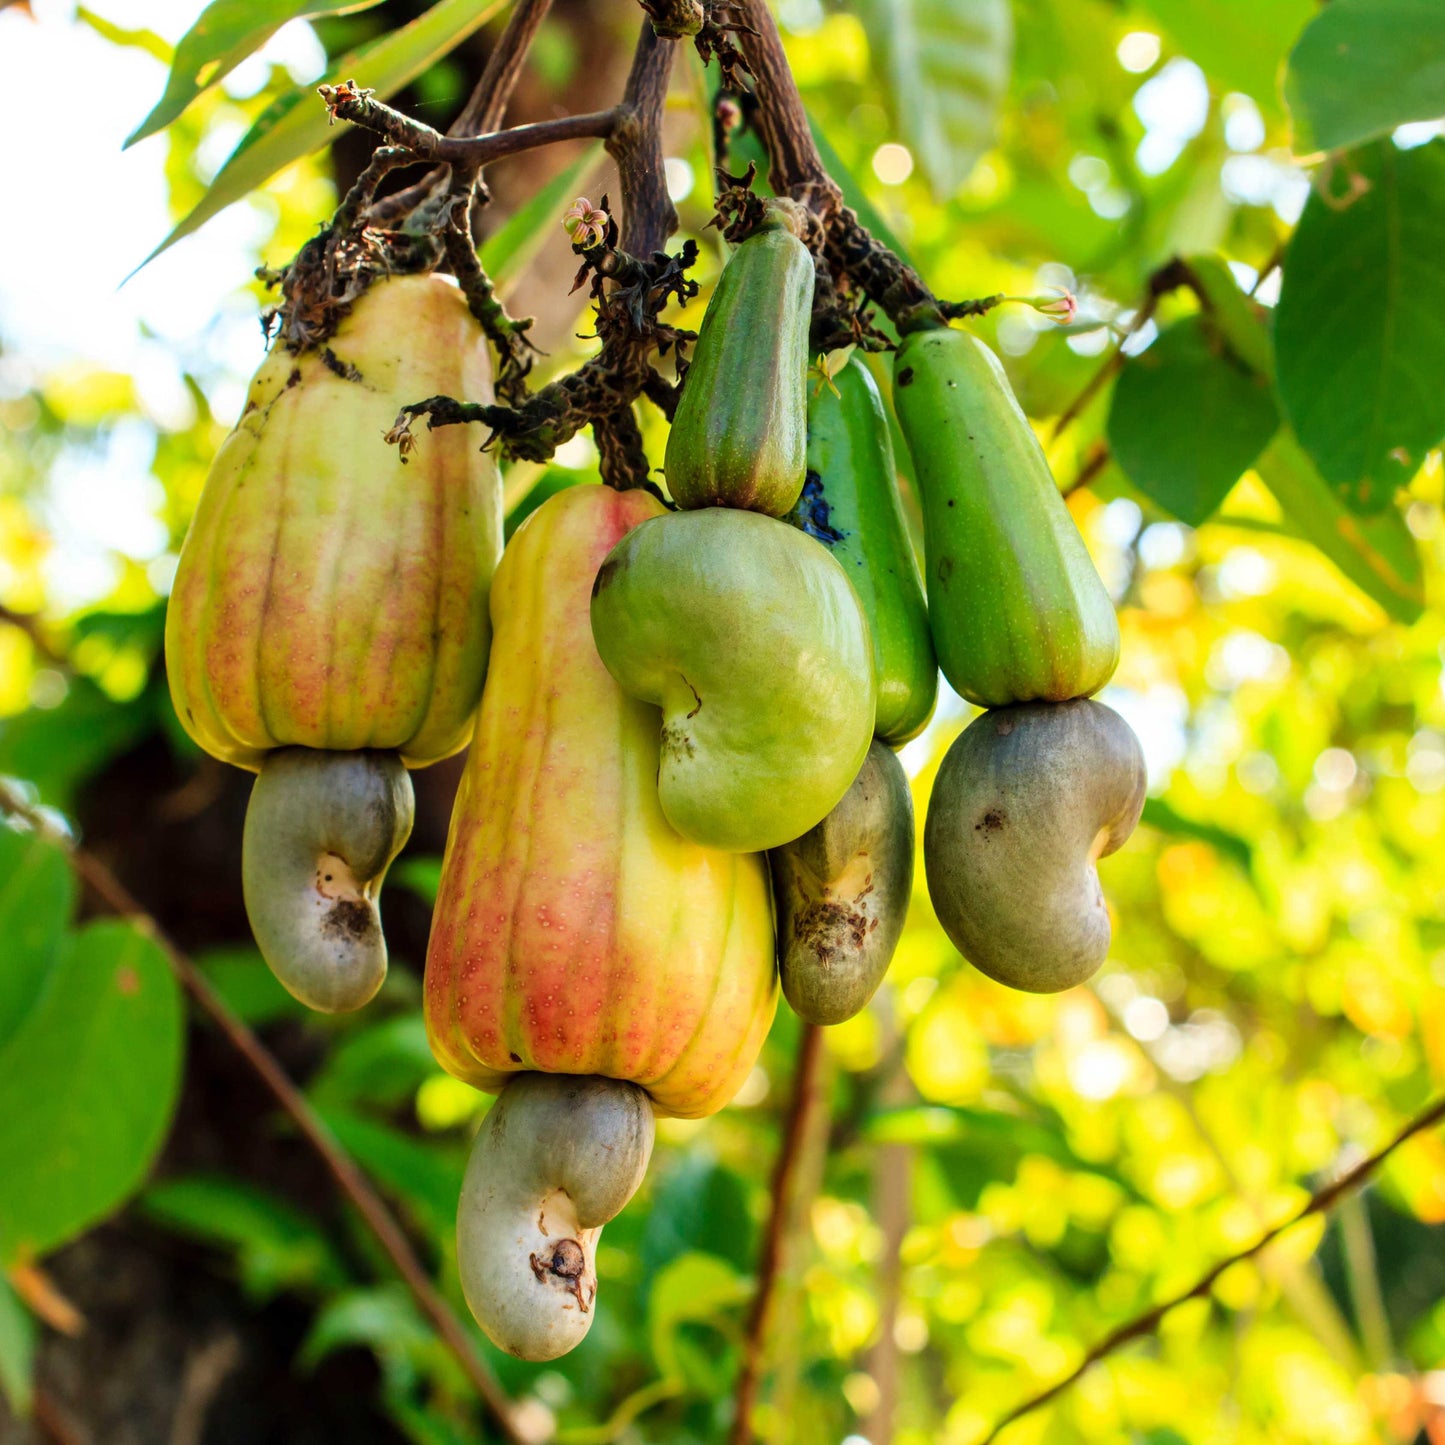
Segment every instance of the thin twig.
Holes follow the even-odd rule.
[[[19,630],[28,638],[36,652],[47,661],[58,666],[69,668],[69,659],[45,635],[37,615],[32,613],[19,613],[0,603],[0,623],[9,625]]]
[[[551,8],[552,0],[518,0],[505,28],[467,102],[448,129],[447,135],[458,136],[494,131],[499,128],[529,50],[542,23]],[[446,165],[430,170],[419,182],[374,204],[369,218],[373,224],[384,225],[408,214],[446,180]]]
[[[772,1207],[759,1259],[757,1284],[745,1331],[740,1372],[735,1389],[734,1418],[729,1438],[730,1445],[752,1445],[751,1420],[761,1378],[769,1314],[779,1275],[785,1243],[785,1226],[790,1210],[794,1179],[811,1119],[820,1102],[824,1031],[817,1024],[803,1023],[800,1036],[793,1092],[771,1184]]]
[[[421,160],[433,160],[479,168],[504,157],[565,140],[609,137],[618,121],[618,108],[558,118],[479,135],[459,137],[447,136],[377,100],[368,93],[347,82],[339,86],[319,85],[318,93],[336,118],[362,125],[387,137],[395,145],[404,147]]]
[[[400,1225],[350,1155],[341,1146],[256,1034],[233,1012],[198,969],[103,861],[78,845],[65,849],[73,871],[114,914],[135,920],[161,948],[180,982],[253,1070],[321,1159],[391,1260],[401,1278],[452,1352],[509,1445],[526,1445],[512,1419],[512,1404],[475,1348],[463,1326],[423,1268]],[[0,784],[0,807],[53,838],[55,833],[46,820],[9,789]]]
[[[1091,1348],[1073,1370],[1050,1387],[1022,1402],[996,1423],[978,1445],[992,1445],[1007,1427],[1056,1398],[1080,1379],[1089,1368],[1129,1342],[1152,1333],[1169,1313],[1188,1301],[1207,1297],[1215,1283],[1228,1269],[1253,1258],[1288,1231],[1314,1215],[1322,1213],[1366,1183],[1398,1148],[1415,1136],[1445,1121],[1445,1096],[1441,1096],[1412,1118],[1386,1145],[1337,1177],[1332,1183],[1314,1193],[1295,1214],[1269,1230],[1246,1249],[1220,1260],[1190,1287],[1116,1328]]]

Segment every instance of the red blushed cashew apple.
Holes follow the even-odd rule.
[[[595,571],[621,536],[664,509],[647,493],[579,485],[548,500],[517,530],[498,569],[492,593],[493,642],[489,678],[451,825],[426,965],[425,1012],[433,1051],[454,1076],[502,1096],[478,1139],[462,1203],[458,1251],[472,1309],[496,1344],[526,1358],[548,1358],[577,1342],[591,1320],[595,1231],[626,1201],[640,1178],[651,1136],[637,1110],[697,1118],[722,1108],[751,1070],[775,1011],[777,990],[766,863],[759,855],[721,852],[687,841],[664,818],[657,794],[659,713],[625,695],[603,667],[592,640],[588,598]]]
[[[1108,706],[1085,699],[1055,704],[1033,703],[992,709],[974,720],[949,748],[933,786],[925,828],[924,859],[929,892],[940,923],[967,960],[998,982],[1032,993],[1068,989],[1088,979],[1106,959],[1112,930],[1095,863],[1122,846],[1138,823],[1145,795],[1146,775],[1142,749],[1128,724]]]
[[[372,997],[385,975],[386,953],[375,899],[385,871],[410,832],[413,802],[405,768],[427,765],[465,746],[484,676],[489,636],[486,595],[502,537],[496,464],[459,428],[427,434],[408,462],[382,439],[403,403],[440,392],[489,400],[491,374],[483,337],[458,288],[444,277],[410,276],[377,282],[358,301],[327,343],[295,354],[276,344],[251,384],[242,417],[215,457],[182,552],[167,615],[166,658],[173,703],[186,732],[212,756],[259,773],[243,842],[246,905],[262,952],[287,989],[310,1006],[329,1011],[354,1009]]]

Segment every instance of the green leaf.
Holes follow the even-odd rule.
[[[1013,44],[1012,11],[1008,0],[859,0],[856,7],[867,31],[874,69],[903,141],[910,147],[939,199],[950,197],[964,183],[980,155],[992,144],[998,111],[1009,84]]]
[[[146,118],[125,141],[124,149],[170,125],[203,91],[220,82],[243,60],[262,47],[281,26],[293,19],[319,15],[346,14],[370,8],[381,0],[213,0],[177,44],[163,95]]]
[[[653,1193],[642,1234],[641,1257],[644,1276],[651,1276],[690,1250],[718,1256],[741,1270],[750,1268],[754,1258],[754,1223],[748,1209],[748,1189],[739,1175],[702,1150],[684,1154],[663,1175]]]
[[[1314,191],[1287,250],[1274,333],[1280,402],[1301,444],[1354,511],[1378,513],[1421,466],[1426,452],[1445,436],[1445,324],[1438,301],[1445,288],[1445,139],[1404,152],[1385,140],[1346,157],[1344,163],[1367,188],[1344,201]]]
[[[142,1215],[178,1234],[235,1252],[242,1284],[249,1298],[264,1300],[284,1290],[313,1291],[338,1288],[349,1276],[322,1225],[277,1197],[245,1181],[215,1176],[195,1175],[161,1181],[149,1187],[137,1203]]]
[[[284,1017],[313,1018],[311,1012],[285,989],[274,975],[257,948],[251,945],[238,944],[209,949],[197,955],[194,961],[227,1006],[246,1023],[256,1026]]]
[[[560,226],[560,218],[601,158],[603,146],[598,142],[588,147],[575,162],[514,211],[480,247],[482,267],[499,287],[517,276],[531,260],[546,239],[549,225]]]
[[[1425,603],[1423,570],[1419,547],[1398,508],[1391,507],[1373,516],[1357,516],[1341,501],[1337,491],[1323,479],[1290,430],[1283,427],[1256,462],[1254,470],[1280,503],[1289,527],[1330,559],[1345,575],[1395,619],[1410,625],[1423,614]]]
[[[66,938],[52,983],[42,1001],[0,1053],[0,1262],[41,1255],[70,1239],[120,1205],[144,1180],[169,1126],[180,1080],[184,1018],[178,986],[159,944],[132,924],[106,919]]]
[[[35,834],[17,831],[0,824],[0,938],[3,942],[3,960],[0,964],[0,1049],[5,1045],[37,1002],[48,979],[75,906],[76,889],[69,863],[61,847]]]
[[[439,1071],[428,1043],[424,1019],[419,1012],[411,1012],[361,1028],[332,1049],[320,1074],[312,1082],[307,1091],[318,1107],[342,1107],[363,1102],[392,1108],[409,1100],[423,1080]]]
[[[1300,30],[1318,10],[1316,0],[1158,0],[1142,0],[1145,13],[1152,15],[1176,46],[1203,69],[1220,90],[1239,90],[1251,96],[1267,112],[1280,112],[1278,85],[1285,58]]]
[[[1289,58],[1284,90],[1295,128],[1294,150],[1299,153],[1337,149],[1375,139],[1408,122],[1432,120],[1445,116],[1445,7],[1437,0],[1330,0],[1305,28]]]
[[[391,1127],[338,1107],[325,1107],[317,1110],[338,1141],[386,1190],[405,1202],[425,1229],[446,1237],[454,1228],[465,1163],[462,1151],[424,1143]]]
[[[128,28],[117,25],[92,11],[88,7],[81,5],[76,8],[75,19],[89,27],[109,42],[119,47],[139,49],[166,64],[171,62],[173,52],[165,40],[153,31],[145,28]]]
[[[120,704],[87,678],[71,676],[65,698],[53,709],[32,709],[0,722],[0,773],[26,778],[36,785],[45,803],[69,809],[76,788],[113,758],[133,747],[155,727],[164,687],[152,686],[132,702]]]
[[[677,1338],[678,1327],[688,1322],[712,1322],[752,1297],[753,1282],[715,1255],[696,1252],[683,1255],[659,1271],[648,1299],[649,1332],[655,1361],[664,1376],[675,1378],[683,1373]]]
[[[315,84],[295,87],[268,106],[218,172],[203,198],[142,263],[142,267],[229,205],[251,193],[287,165],[326,144],[329,138],[328,114],[316,94]],[[337,61],[319,83],[337,84],[351,78],[384,99],[394,94],[503,9],[504,0],[442,0],[409,24],[366,43]]]
[[[381,1359],[388,1389],[402,1394],[411,1393],[418,1375],[416,1359],[432,1350],[436,1335],[422,1319],[406,1289],[398,1283],[373,1288],[349,1290],[339,1295],[319,1310],[297,1356],[297,1363],[304,1371],[312,1371],[335,1350],[356,1346],[368,1347]]]
[[[37,1332],[34,1320],[4,1278],[0,1275],[0,1398],[7,1402],[10,1412],[21,1420],[29,1416],[33,1392],[33,1371]]]
[[[1235,862],[1247,872],[1253,867],[1253,851],[1249,843],[1238,835],[1215,825],[1186,817],[1163,799],[1150,798],[1145,801],[1141,821],[1167,835],[1204,843]]]
[[[1409,624],[1420,616],[1424,608],[1423,571],[1419,547],[1397,508],[1389,508],[1373,517],[1355,517],[1321,476],[1286,426],[1255,461],[1256,473],[1279,501],[1287,530],[1313,544],[1365,593],[1382,606],[1391,617]],[[1272,348],[1260,307],[1243,296],[1223,259],[1213,256],[1192,256],[1187,262],[1214,324],[1224,333],[1234,351],[1264,376],[1273,372]]]
[[[1206,313],[1174,322],[1144,352],[1127,360],[1116,384],[1107,423],[1108,444],[1120,466],[1140,491],[1189,525],[1198,526],[1210,516],[1278,429],[1279,419],[1267,379],[1239,360]]]

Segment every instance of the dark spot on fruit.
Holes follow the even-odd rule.
[[[790,515],[790,519],[798,528],[826,545],[831,545],[842,541],[847,534],[833,527],[830,522],[830,505],[824,495],[822,478],[815,470],[808,470],[799,501]]]
[[[599,593],[611,580],[620,565],[616,560],[609,558],[603,562],[596,575],[592,586],[591,595],[595,598]]]
[[[897,375],[895,384],[901,387],[905,387],[911,384],[914,378],[914,371],[912,367],[904,367]]]
[[[520,1055],[514,1052],[509,1052],[509,1060],[514,1063],[519,1063],[522,1061]]]
[[[946,383],[949,389],[957,389],[957,382],[950,378]]]
[[[861,950],[876,919],[871,922],[862,910],[841,902],[824,901],[811,904],[799,913],[794,922],[794,935],[812,954],[826,970],[837,960]]]
[[[286,383],[286,388],[289,389],[299,384],[302,379],[302,373],[300,367],[294,367],[288,376]]]
[[[672,724],[663,726],[660,736],[660,746],[662,754],[675,756],[684,755],[690,758],[696,755],[696,747],[687,730],[679,725]]]
[[[947,505],[950,509],[956,505],[956,500],[951,498],[947,500]]]
[[[939,559],[936,570],[940,583],[946,584],[954,569],[954,559],[950,556],[945,556]]]
[[[695,700],[695,705],[693,709],[686,714],[686,718],[690,719],[696,716],[701,709],[702,705],[702,699],[696,689],[683,674],[682,679],[692,693]]]
[[[996,736],[1007,736],[1013,731],[1015,724],[1011,719],[1004,718],[1000,718],[995,721]]]
[[[982,831],[987,835],[1002,829],[1006,821],[1006,815],[999,809],[989,809],[983,816],[980,822],[975,825],[975,831]]]
[[[320,352],[323,362],[329,370],[339,377],[347,381],[358,382],[362,381],[362,373],[354,365],[339,358],[331,348],[323,347]]]
[[[344,899],[336,901],[322,918],[321,929],[324,936],[359,940],[368,936],[375,928],[372,911],[368,903],[359,899]]]
[[[567,1282],[582,1311],[586,1312],[589,1307],[588,1300],[583,1297],[582,1286],[586,1262],[582,1247],[577,1241],[569,1238],[559,1241],[552,1249],[549,1255],[540,1256],[533,1254],[529,1256],[529,1263],[538,1280],[544,1280],[548,1275]]]

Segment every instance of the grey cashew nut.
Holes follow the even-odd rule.
[[[265,757],[251,795],[244,827],[242,865],[244,901],[257,944],[279,981],[300,1001],[321,1012],[344,1012],[360,1008],[376,994],[386,976],[387,956],[377,901],[385,872],[411,833],[415,803],[409,776],[396,753],[383,751],[329,752],[296,747],[276,750]]]
[[[950,747],[934,783],[925,829],[924,858],[929,892],[941,925],[972,965],[1007,986],[1034,992],[1053,992],[1077,985],[1092,975],[1106,959],[1112,930],[1095,863],[1122,846],[1137,824],[1144,802],[1146,775],[1142,749],[1128,724],[1110,708],[1090,700],[993,708],[976,719]]]
[[[523,1360],[546,1361],[567,1353],[583,1339],[591,1325],[597,1289],[594,1251],[603,1226],[625,1206],[643,1179],[654,1142],[654,1115],[647,1093],[635,1084],[600,1077],[521,1073],[510,1080],[482,1124],[468,1162],[459,1203],[457,1245],[461,1282],[468,1305],[485,1334],[500,1348]]]
[[[823,820],[797,840],[769,852],[778,921],[779,961],[783,993],[800,1017],[823,1026],[843,1022],[864,1008],[881,982],[898,943],[910,901],[914,863],[914,822],[910,787],[899,760],[886,745],[875,738],[855,779],[845,796]]]

